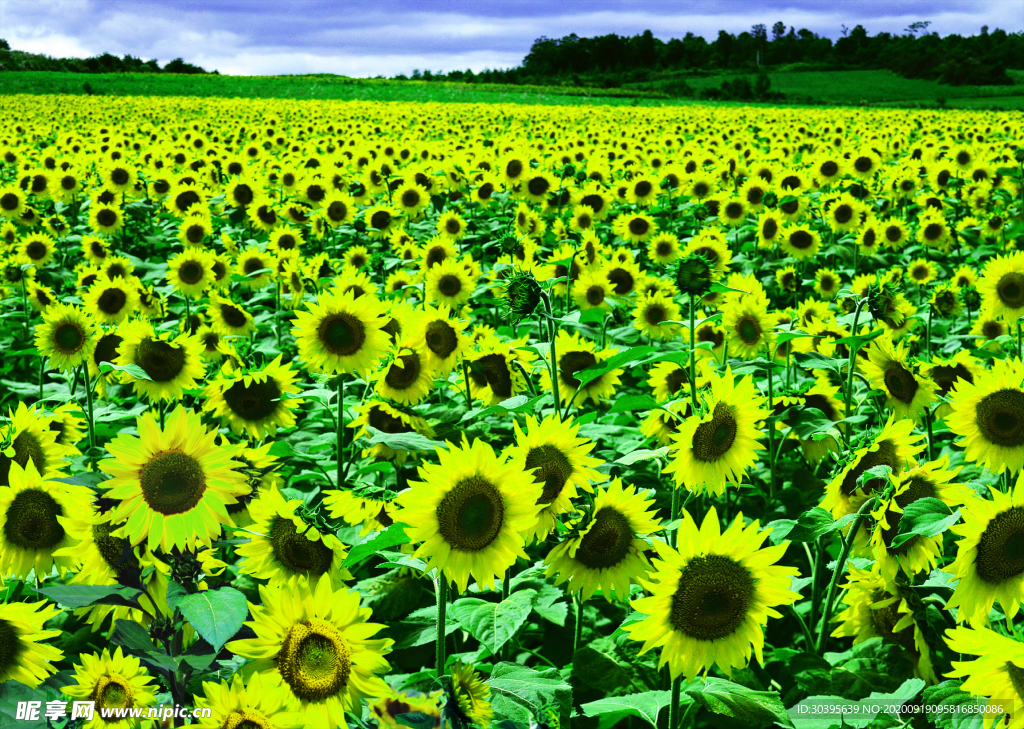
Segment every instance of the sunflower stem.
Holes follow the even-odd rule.
[[[845,408],[844,412],[848,417],[851,412],[851,405],[853,388],[856,353],[857,349],[852,343],[849,348],[849,368],[847,384],[845,392]],[[851,335],[856,337],[859,319],[865,300],[864,298],[860,298],[857,303],[854,315],[853,324],[851,328]],[[851,434],[850,431],[851,425],[847,423],[845,428],[847,440],[849,440]]]
[[[671,698],[669,708],[668,729],[677,729],[680,722],[680,705],[681,691],[682,675],[681,675],[672,680],[671,689]]]
[[[21,271],[21,276],[22,302],[23,302],[25,321],[25,328],[26,336],[29,336],[31,327],[30,322],[30,317],[29,304],[27,292],[26,279],[25,271]]]
[[[46,357],[40,353],[39,376],[38,380],[39,394],[39,400],[42,401],[44,396],[44,383],[45,367]]]
[[[776,462],[774,445],[775,427],[775,423],[770,420],[768,424],[769,452],[770,459],[769,466],[770,471],[769,480],[769,501],[774,500]],[[774,414],[773,368],[774,366],[774,357],[769,357],[773,362],[767,367],[768,373],[768,411],[770,415]]]
[[[342,488],[345,476],[345,463],[343,438],[344,432],[344,377],[338,376],[337,393],[338,398],[337,409],[336,434],[337,465],[336,478],[336,488]]]
[[[690,365],[690,385],[692,413],[695,417],[698,413],[698,408],[696,390],[696,378],[695,327],[696,302],[695,297],[691,294],[690,299],[689,315],[690,353],[689,363]]]
[[[843,572],[857,533],[863,521],[877,500],[877,497],[870,497],[859,509],[847,535],[843,539],[840,555],[835,565],[822,611],[822,617],[817,638],[816,652],[819,656],[823,653],[825,645],[839,578]],[[821,553],[818,557],[820,561],[825,553]]]
[[[929,307],[928,315],[926,323],[926,353],[930,360],[931,357],[931,327],[933,311],[932,307]]]
[[[435,591],[437,610],[437,629],[438,633],[436,644],[436,671],[438,679],[445,674],[446,652],[446,613],[448,597],[448,583],[443,574],[439,570],[435,582]]]
[[[574,658],[579,648],[582,638],[583,599],[580,593],[573,593],[574,613],[574,629],[573,652]]]
[[[87,418],[89,441],[90,451],[90,455],[87,460],[90,464],[90,471],[91,469],[92,458],[91,451],[95,448],[94,417],[94,410],[92,388],[91,378],[87,369],[87,365],[83,363],[81,367],[83,381],[85,386],[87,405]]]
[[[467,360],[464,356],[461,362],[462,366],[464,378],[465,390],[467,409],[468,410],[472,409],[472,399],[470,389],[470,381]]]
[[[928,460],[931,461],[934,459],[933,452],[934,448],[933,443],[934,439],[933,432],[933,425],[932,420],[935,411],[930,409],[926,408],[925,413],[925,419],[927,430],[927,446]]]
[[[189,334],[191,325],[190,306],[189,297],[186,293],[183,297],[184,298],[186,315],[184,322],[184,328],[183,330],[185,334]]]
[[[1017,357],[1019,360],[1022,356],[1022,328],[1019,320],[1016,325],[1017,335]]]
[[[564,419],[562,415],[561,408],[558,378],[556,346],[555,342],[556,336],[556,327],[550,298],[546,292],[542,290],[540,294],[546,313],[550,346],[550,365],[549,365],[552,389],[554,401],[553,403],[555,412],[558,416],[560,421]],[[568,413],[568,406],[565,411]]]

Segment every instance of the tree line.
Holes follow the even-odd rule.
[[[84,73],[139,73],[218,74],[216,70],[209,72],[199,66],[186,62],[180,57],[169,61],[161,67],[156,59],[144,60],[127,54],[121,57],[108,53],[86,58],[56,58],[42,54],[35,54],[12,49],[6,40],[0,38],[0,71],[50,71]]]

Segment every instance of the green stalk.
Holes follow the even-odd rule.
[[[931,359],[931,327],[933,311],[933,307],[929,307],[928,316],[926,324],[926,348],[927,356]]]
[[[689,318],[690,328],[690,383],[692,414],[694,416],[698,415],[696,372],[695,333],[695,322],[696,302],[695,298],[692,294],[690,297]]]
[[[96,445],[94,427],[94,416],[93,389],[90,376],[86,364],[80,366],[85,387],[87,403],[87,419],[89,440],[90,452]],[[91,454],[88,462],[91,464]]]
[[[550,298],[546,292],[540,291],[541,299],[544,305],[547,318],[548,332],[550,347],[550,361],[549,366],[552,390],[554,401],[554,409],[560,420],[564,420],[561,410],[557,363],[556,345],[555,341],[556,337],[556,329],[553,316],[552,304]],[[566,414],[568,414],[569,408],[567,405]],[[569,407],[572,404],[570,400]]]
[[[835,601],[835,594],[840,576],[843,572],[857,533],[864,519],[877,501],[877,497],[870,497],[860,508],[855,519],[842,543],[841,551],[833,572],[822,613],[822,618],[817,638],[816,653],[820,656],[823,652],[827,638],[828,628],[832,615],[833,605]],[[819,555],[819,560],[823,558],[823,553]]]
[[[448,597],[448,583],[445,577],[439,571],[435,583],[435,591],[437,610],[437,628],[438,634],[436,644],[436,671],[438,679],[445,674],[446,652],[446,613]]]
[[[39,391],[39,400],[42,401],[44,396],[44,381],[46,357],[40,354],[39,377],[38,381]]]
[[[774,445],[775,427],[775,422],[769,422],[768,427],[770,466],[769,491],[769,500],[773,502],[774,498],[776,462]],[[771,363],[768,367],[768,408],[769,416],[774,413],[773,369],[774,361],[774,357],[768,356]]]
[[[1019,360],[1022,356],[1022,328],[1019,320],[1016,325],[1017,333],[1017,357]]]
[[[344,476],[344,463],[345,465],[343,438],[344,418],[344,379],[339,375],[337,387],[338,400],[337,407],[336,440],[337,461],[336,484],[336,488],[342,488]]]
[[[855,365],[856,349],[851,343],[849,357],[849,368],[847,385],[845,393],[845,413],[848,418],[851,412],[852,395]],[[851,335],[856,337],[859,318],[865,299],[861,298],[858,302],[856,306],[853,324],[851,331]],[[845,427],[847,440],[849,440],[850,434],[850,425],[848,422]]]
[[[671,688],[671,698],[669,708],[668,729],[677,729],[680,721],[680,705],[682,674],[672,681]]]
[[[935,411],[931,409],[926,408],[925,415],[925,419],[927,430],[927,444],[928,460],[931,461],[934,459],[933,452],[934,449],[933,444],[934,439],[933,432],[933,425],[932,420]]]
[[[184,334],[191,334],[191,325],[190,308],[189,297],[186,293],[183,297],[185,302],[185,307],[186,315],[184,323]]]
[[[472,409],[472,401],[470,389],[470,379],[468,369],[467,359],[463,356],[462,362],[462,366],[464,377],[467,410]]]
[[[573,593],[574,613],[574,629],[573,652],[574,657],[581,643],[582,637],[583,599],[579,593]]]

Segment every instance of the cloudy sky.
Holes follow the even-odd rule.
[[[0,33],[14,48],[57,56],[83,57],[107,52],[159,59],[162,63],[176,57],[225,73],[248,75],[323,72],[356,76],[393,75],[419,69],[439,70],[501,68],[518,65],[537,36],[559,37],[574,32],[583,37],[614,32],[630,36],[649,28],[663,41],[690,31],[712,40],[720,28],[737,34],[756,23],[782,22],[835,38],[844,24],[851,28],[860,22],[872,34],[882,31],[900,32],[914,21],[931,21],[931,32],[977,34],[982,25],[1014,32],[1024,30],[1024,0],[599,0],[555,2],[548,0],[442,0],[378,0],[374,2],[332,2],[321,0],[0,0]]]

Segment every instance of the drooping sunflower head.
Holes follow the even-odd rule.
[[[41,642],[60,635],[61,630],[45,630],[43,625],[58,613],[56,605],[43,600],[33,603],[12,602],[0,604],[0,682],[14,680],[34,688],[58,670],[51,663],[64,659],[64,654],[61,650]]]
[[[470,664],[457,663],[444,683],[447,702],[446,707],[453,709],[455,714],[464,722],[486,729],[490,726],[494,713],[490,703],[490,689]]]

